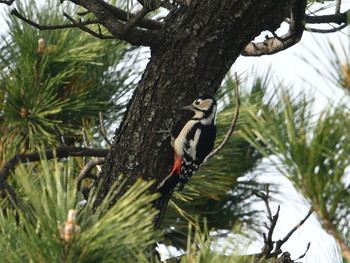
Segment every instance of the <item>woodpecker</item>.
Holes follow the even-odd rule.
[[[190,110],[194,112],[194,116],[186,123],[177,137],[178,138],[172,138],[171,146],[172,145],[174,149],[174,163],[173,168],[169,175],[161,182],[157,189],[158,192],[164,193],[179,182],[178,191],[181,191],[190,178],[196,171],[209,153],[210,153],[213,148],[216,135],[216,120],[217,104],[215,99],[209,95],[204,95],[194,101],[191,105],[184,107],[180,109]]]

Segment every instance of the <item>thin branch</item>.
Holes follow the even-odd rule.
[[[325,24],[334,23],[340,25],[346,23],[347,23],[347,15],[349,14],[350,10],[345,11],[347,12],[333,14],[331,15],[324,15],[320,16],[314,15],[306,15],[305,20],[306,18],[306,23],[311,24]]]
[[[307,31],[315,33],[324,33],[324,34],[328,33],[332,33],[337,32],[343,29],[348,26],[347,24],[343,24],[343,25],[329,29],[318,29],[307,27],[304,29]]]
[[[79,174],[77,180],[78,188],[80,185],[82,180],[86,178],[92,178],[92,175],[91,177],[90,172],[95,166],[104,164],[105,162],[105,158],[97,157],[92,159],[82,168],[82,169]]]
[[[60,158],[65,158],[69,156],[80,156],[101,157],[105,157],[110,150],[104,149],[96,149],[86,148],[74,147],[60,146],[60,147],[53,149],[46,150],[41,152],[34,152],[22,154],[17,155],[11,159],[4,165],[0,171],[0,178],[5,181],[11,173],[20,162],[24,163],[27,162],[34,162],[39,161],[43,156],[47,159]]]
[[[54,129],[56,136],[57,139],[61,146],[65,145],[64,144],[63,137],[56,124],[54,124]]]
[[[111,35],[113,36],[102,35],[104,34],[97,33],[84,25],[81,23],[77,21],[68,15],[67,13],[63,12],[63,15],[69,20],[77,27],[83,31],[84,31],[90,34],[95,37],[99,38],[100,39],[115,39],[118,37]]]
[[[340,13],[341,4],[341,0],[336,0],[335,11],[336,14]]]
[[[114,6],[107,3],[103,1],[101,1],[101,5],[109,11],[113,16],[119,20],[126,22],[130,19],[137,15],[133,14],[132,14]],[[163,23],[158,21],[142,17],[138,22],[137,26],[141,27],[141,28],[153,30],[158,30],[162,28],[163,24]]]
[[[11,6],[14,2],[16,0],[0,0],[0,4],[5,4],[9,6]]]
[[[252,42],[247,45],[241,54],[244,56],[259,56],[273,54],[284,50],[294,45],[300,41],[304,31],[305,27],[305,12],[307,0],[293,0],[291,7],[291,13],[290,26],[288,32],[284,35],[280,37],[276,38],[276,37],[269,38],[262,42],[256,43]]]
[[[203,164],[213,156],[223,149],[224,146],[226,145],[234,131],[239,115],[240,104],[239,91],[238,87],[239,85],[237,74],[236,72],[235,75],[235,85],[236,101],[236,105],[235,112],[228,131],[227,132],[224,139],[219,146],[214,149],[204,160],[201,165]]]
[[[161,36],[157,30],[143,30],[134,28],[130,30],[126,33],[123,31],[124,25],[117,20],[114,13],[109,10],[110,6],[103,1],[87,0],[70,0],[74,3],[81,6],[95,15],[101,25],[102,24],[114,37],[128,42],[133,45],[138,45],[149,46],[153,47],[158,46],[161,42]],[[82,27],[80,28],[84,30],[97,37],[101,37],[101,35],[94,32],[86,28]],[[107,38],[111,38],[110,36]]]
[[[149,10],[145,8],[141,8],[143,9],[139,12],[128,21],[123,28],[124,34],[128,32],[131,28],[135,27],[146,14],[149,13]]]
[[[40,30],[52,30],[70,28],[77,28],[78,26],[74,24],[53,25],[41,25],[36,23],[20,14],[17,9],[12,9],[14,10],[11,10],[10,14],[13,15],[22,20],[28,24]],[[98,23],[98,20],[88,20],[80,23],[82,25],[89,25]]]
[[[102,112],[99,112],[99,120],[100,124],[99,131],[102,137],[103,137],[107,144],[111,146],[112,144],[110,140],[108,138],[106,134],[106,132],[103,121],[105,120],[103,120],[103,116]]]
[[[305,257],[310,247],[311,243],[309,242],[308,242],[306,250],[302,255],[297,258],[298,259],[292,260],[295,261],[301,259]]]
[[[297,229],[299,229],[310,216],[314,211],[315,210],[311,207],[308,212],[306,216],[285,236],[282,240],[278,240],[276,243],[276,247],[274,253],[272,254],[278,255],[281,247],[292,235]]]

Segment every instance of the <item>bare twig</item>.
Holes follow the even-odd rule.
[[[238,88],[239,84],[238,80],[237,73],[235,73],[235,83],[236,103],[236,107],[235,112],[228,131],[227,132],[224,139],[219,146],[214,149],[204,160],[202,163],[203,164],[206,162],[213,156],[223,149],[224,146],[226,145],[234,131],[239,115],[240,103],[239,92]]]
[[[88,139],[86,131],[84,127],[81,128],[83,139],[83,144],[85,147],[89,147],[90,144]]]
[[[311,245],[311,244],[312,243],[308,242],[306,250],[302,255],[297,258],[298,259],[292,260],[295,261],[301,259],[305,257]]]
[[[64,144],[63,137],[61,133],[56,124],[54,124],[54,129],[56,136],[57,139],[61,146],[65,145]]]
[[[60,158],[64,158],[70,156],[80,156],[101,157],[105,157],[109,150],[105,149],[97,149],[85,148],[75,147],[59,146],[61,147],[40,152],[34,152],[22,154],[17,155],[11,159],[4,165],[0,171],[0,178],[5,181],[9,175],[13,172],[16,166],[20,162],[24,163],[25,162],[32,162],[39,161],[43,156],[47,159]]]
[[[5,4],[9,6],[11,6],[14,2],[16,0],[0,0],[0,4]]]
[[[285,236],[282,240],[278,240],[276,243],[276,247],[274,253],[272,254],[277,254],[281,247],[292,235],[295,231],[303,225],[303,224],[309,217],[314,211],[315,210],[311,207],[308,212],[306,216]]]
[[[77,28],[78,26],[79,25],[72,24],[54,25],[41,25],[36,23],[20,14],[17,9],[13,9],[10,13],[18,18],[22,20],[28,24],[40,30],[52,30],[70,28]],[[80,23],[80,24],[86,26],[84,25],[89,25],[98,23],[98,20],[89,20],[85,21]]]
[[[115,39],[118,37],[111,35],[104,35],[96,32],[87,27],[83,24],[77,21],[68,15],[67,13],[63,12],[63,15],[69,20],[77,27],[82,30],[90,34],[95,37],[102,39]]]
[[[340,13],[341,4],[341,0],[336,0],[335,11],[336,15],[338,13]]]
[[[99,131],[102,137],[103,137],[107,144],[111,146],[112,144],[110,140],[108,138],[106,134],[107,134],[104,126],[103,120],[103,116],[102,112],[99,112],[99,120],[100,124]]]
[[[265,185],[265,188],[266,194],[262,192],[253,191],[253,194],[263,200],[265,204],[268,214],[268,219],[269,219],[271,223],[272,221],[272,214],[269,204],[269,186],[267,185]]]
[[[349,25],[346,24],[344,24],[338,27],[334,27],[330,29],[318,29],[307,27],[304,29],[310,32],[317,33],[324,33],[324,34],[328,33],[332,33],[337,32],[343,29]]]
[[[312,214],[313,210],[311,207],[305,218],[298,223],[282,240],[278,240],[277,242],[273,241],[272,236],[279,217],[280,207],[278,205],[277,211],[274,216],[272,216],[270,207],[269,202],[269,190],[267,185],[265,189],[266,193],[258,192],[254,191],[253,193],[264,201],[268,213],[268,217],[270,221],[270,225],[268,227],[268,233],[263,235],[264,239],[264,246],[261,253],[257,256],[260,258],[275,258],[282,259],[287,256],[290,260],[290,255],[287,251],[282,254],[282,250],[281,248],[284,243],[288,241],[288,240],[292,235],[309,217]],[[310,246],[309,242],[307,249],[303,255],[298,258],[299,259],[305,256]],[[293,261],[280,261],[283,262],[295,262]],[[281,253],[282,255],[278,257]]]
[[[82,169],[79,174],[77,180],[78,188],[80,185],[82,180],[86,178],[92,178],[94,179],[98,177],[91,176],[90,172],[95,166],[104,164],[105,163],[105,159],[100,157],[96,157],[92,159],[82,168]]]

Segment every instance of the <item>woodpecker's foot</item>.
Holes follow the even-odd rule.
[[[172,119],[168,119],[164,121],[164,123],[166,127],[166,129],[164,130],[160,130],[155,132],[158,133],[164,133],[168,135],[166,136],[170,136],[171,140],[171,145],[173,146],[174,141],[175,139],[172,133],[173,121]]]

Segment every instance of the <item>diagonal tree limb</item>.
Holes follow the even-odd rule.
[[[17,9],[12,9],[14,10],[11,10],[10,14],[13,15],[22,20],[28,24],[40,30],[52,30],[70,28],[76,28],[79,27],[75,24],[71,24],[55,25],[42,25],[38,24],[31,20],[25,17],[19,13]],[[85,21],[79,23],[84,26],[98,23],[98,20],[89,20]]]
[[[159,33],[155,30],[149,30],[131,29],[126,33],[123,31],[124,25],[116,20],[114,14],[104,7],[105,4],[104,1],[86,0],[69,0],[77,5],[81,6],[95,15],[99,22],[101,24],[115,37],[128,42],[133,45],[140,46],[147,46],[154,47],[160,45],[160,37]]]
[[[80,156],[101,157],[105,157],[110,150],[104,149],[94,149],[88,148],[74,147],[60,146],[60,147],[53,149],[46,150],[41,152],[34,152],[22,154],[17,155],[11,159],[4,165],[0,171],[0,178],[5,181],[8,177],[15,169],[17,165],[21,162],[23,163],[28,162],[32,162],[39,161],[43,155],[48,159],[59,158],[64,158],[70,156]]]
[[[305,12],[307,0],[292,0],[291,11],[290,27],[288,32],[284,35],[278,38],[275,37],[269,38],[262,42],[256,43],[252,42],[247,45],[241,54],[244,56],[260,56],[264,55],[273,54],[284,50],[294,45],[299,42],[302,36],[304,31],[306,18],[305,16]]]
[[[84,31],[90,34],[95,37],[102,39],[115,39],[118,37],[111,35],[113,36],[104,35],[101,33],[97,33],[84,25],[77,21],[71,17],[66,13],[64,11],[63,15],[69,20],[77,27],[83,31]]]
[[[83,167],[78,176],[77,181],[78,188],[79,188],[82,180],[86,178],[91,177],[89,174],[90,174],[90,172],[95,166],[104,164],[105,162],[105,158],[100,157],[96,157],[92,159]]]

